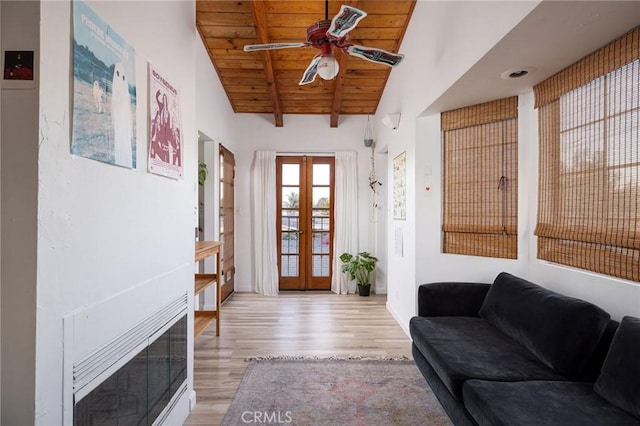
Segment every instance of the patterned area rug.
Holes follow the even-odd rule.
[[[250,362],[234,399],[223,421],[223,425],[260,424],[283,425],[371,425],[452,425],[450,421],[413,361],[345,359],[279,360],[262,359]]]

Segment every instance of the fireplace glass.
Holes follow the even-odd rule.
[[[74,425],[87,425],[91,426],[108,425],[151,425],[161,413],[187,377],[187,319],[186,314],[155,341],[136,355],[126,364],[83,398],[75,403],[74,412]]]

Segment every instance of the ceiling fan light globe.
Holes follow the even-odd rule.
[[[330,55],[322,56],[322,57],[318,63],[317,68],[317,72],[320,77],[325,80],[332,80],[338,75],[339,71],[339,65],[337,61],[334,57]]]

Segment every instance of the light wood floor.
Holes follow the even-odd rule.
[[[361,297],[354,295],[337,295],[330,293],[312,293],[286,292],[277,297],[266,297],[248,293],[236,293],[222,306],[221,336],[215,337],[215,323],[195,341],[194,387],[197,393],[197,404],[185,425],[219,425],[236,392],[247,365],[246,357],[290,355],[319,356],[347,356],[352,355],[406,357],[411,358],[410,341],[386,309],[386,295],[376,295]]]

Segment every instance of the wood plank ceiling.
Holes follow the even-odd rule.
[[[246,44],[306,41],[306,31],[309,26],[325,17],[325,0],[278,1],[264,0],[251,1],[197,0],[196,5],[196,25],[235,113],[274,113],[275,126],[282,127],[284,114],[330,114],[330,127],[337,127],[340,114],[374,114],[392,68],[343,54],[339,49],[333,49],[340,66],[340,73],[334,80],[325,81],[318,76],[313,83],[303,86],[298,85],[306,68],[319,50],[312,47],[253,52],[244,52],[243,48]],[[351,33],[351,43],[398,52],[416,1],[347,0],[333,1],[329,2],[329,19],[336,15],[342,4],[349,4],[363,10],[368,14]]]

